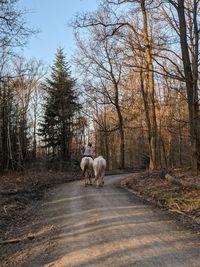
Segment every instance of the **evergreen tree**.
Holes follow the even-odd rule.
[[[43,140],[47,149],[48,154],[53,156],[54,160],[56,157],[65,161],[70,159],[70,147],[72,139],[73,133],[73,118],[75,113],[79,108],[78,99],[77,95],[75,91],[75,80],[71,76],[69,65],[66,61],[63,49],[59,48],[57,51],[55,61],[52,67],[52,71],[50,79],[47,79],[44,87],[47,94],[46,98],[46,102],[44,106],[44,114],[43,121],[41,124],[40,133],[43,137]]]

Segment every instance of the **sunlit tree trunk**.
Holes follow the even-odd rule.
[[[198,73],[196,64],[198,59],[194,59],[193,62],[194,69],[192,73],[192,66],[189,53],[189,48],[187,38],[187,32],[185,14],[185,0],[178,0],[177,11],[179,20],[180,30],[180,37],[181,49],[183,61],[184,72],[186,81],[186,87],[188,104],[189,116],[190,133],[191,139],[192,153],[192,157],[191,161],[192,165],[192,171],[194,175],[198,173],[198,156],[199,150],[198,152],[199,144],[199,114],[197,82]],[[196,41],[196,47],[195,45],[196,52],[195,57],[198,57],[198,41]],[[196,23],[196,14],[194,14],[195,20],[194,19],[195,25],[195,30],[197,26]],[[194,38],[198,38],[196,34]],[[197,5],[196,0],[194,5]],[[196,8],[195,11],[196,13]]]
[[[141,0],[140,2],[143,16],[143,38],[145,46],[145,51],[147,67],[147,82],[146,89],[147,91],[146,100],[148,103],[148,107],[145,107],[149,110],[146,113],[148,129],[149,152],[150,159],[149,168],[151,170],[155,170],[157,167],[157,160],[156,156],[157,150],[157,125],[156,120],[155,103],[154,72],[152,54],[151,49],[151,44],[149,38],[148,32],[147,13],[145,4],[145,0]]]

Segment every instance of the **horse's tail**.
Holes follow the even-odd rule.
[[[103,157],[98,157],[95,161],[94,167],[95,173],[95,175],[97,179],[103,175],[105,171],[106,166],[106,162],[105,159],[101,158]]]
[[[85,162],[82,174],[83,179],[85,175],[85,173],[86,172],[88,165],[89,167],[89,159],[86,159],[85,157],[85,161],[84,164]]]

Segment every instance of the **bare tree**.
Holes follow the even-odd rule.
[[[35,30],[28,27],[26,23],[25,16],[24,16],[26,12],[27,11],[19,9],[17,5],[18,0],[1,0],[0,3],[0,26],[1,30],[0,37],[0,58],[2,59],[3,56],[6,52],[8,58],[9,54],[13,54],[13,50],[16,48],[22,47],[27,44],[29,38],[32,34],[36,34],[38,31]]]
[[[190,130],[192,153],[191,159],[193,175],[197,173],[199,165],[200,149],[200,140],[199,136],[200,130],[199,114],[198,83],[198,73],[199,51],[199,27],[198,23],[199,15],[199,1],[193,0],[195,1],[188,0],[180,1],[168,0],[166,4],[164,1],[162,6],[164,13],[163,13],[169,24],[171,28],[177,35],[179,39],[180,43],[180,47],[181,55],[180,57],[182,61],[183,71],[182,77],[184,82],[186,86],[188,109]],[[168,10],[169,12],[165,11]]]
[[[119,31],[127,33],[126,40],[128,43],[128,36],[132,35],[139,37],[140,45],[140,49],[143,50],[143,53],[145,60],[146,67],[144,71],[146,75],[146,87],[145,104],[147,109],[146,115],[146,119],[148,127],[149,153],[150,159],[150,163],[149,168],[152,170],[157,168],[157,162],[156,158],[157,150],[157,127],[156,123],[155,100],[154,70],[153,64],[152,49],[152,44],[151,39],[149,35],[148,16],[148,10],[150,3],[147,1],[140,0],[142,1],[103,1],[104,4],[108,4],[108,8],[105,8],[106,12],[112,15],[108,16],[101,16],[100,18],[96,15],[90,15],[83,17],[79,21],[77,20],[75,24],[78,27],[93,27],[99,25],[107,29],[104,39],[107,38],[107,39],[114,38],[114,36],[120,36]],[[128,17],[116,12],[110,11],[109,5],[122,6],[120,5],[127,4],[133,5],[135,13],[141,12],[140,13],[142,20],[142,26],[140,22],[139,29],[133,24],[133,20],[129,19],[129,14]],[[102,10],[98,11],[102,13]]]
[[[79,53],[76,59],[80,67],[81,65],[85,71],[90,74],[91,78],[99,80],[98,84],[97,86],[90,84],[90,91],[94,90],[96,92],[100,93],[102,99],[106,98],[109,103],[114,106],[118,117],[118,123],[117,121],[120,137],[120,168],[124,168],[124,156],[125,146],[124,127],[123,122],[122,109],[120,103],[120,97],[121,99],[120,90],[121,82],[123,75],[123,66],[122,55],[117,47],[117,39],[107,39],[106,37],[108,33],[106,28],[99,25],[94,25],[90,31],[90,44],[84,42],[76,35],[77,44],[81,55]],[[99,19],[101,20],[103,14],[99,14]],[[102,103],[106,101],[102,100]]]

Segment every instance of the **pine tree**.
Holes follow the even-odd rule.
[[[75,91],[75,80],[71,76],[69,65],[66,61],[63,49],[59,48],[57,51],[55,61],[52,67],[52,71],[50,79],[46,79],[45,89],[47,94],[46,98],[46,102],[44,106],[44,114],[43,121],[41,124],[40,133],[43,137],[43,140],[47,149],[48,154],[54,158],[61,159],[65,161],[70,159],[70,147],[73,134],[72,130],[73,124],[73,118],[74,114],[80,107],[78,103],[78,99],[77,94]]]

